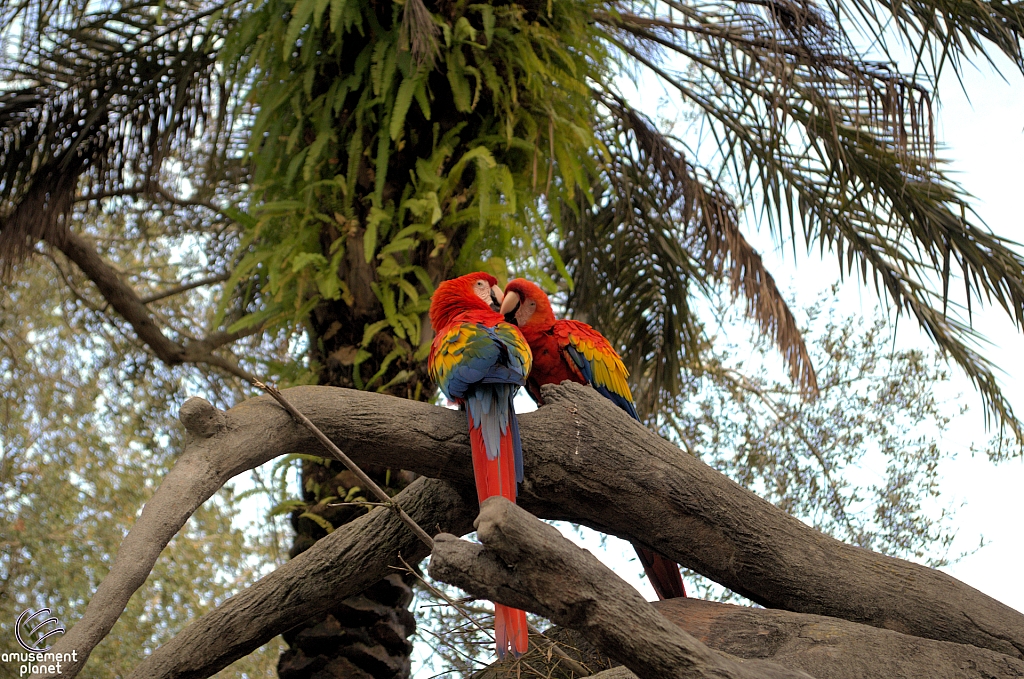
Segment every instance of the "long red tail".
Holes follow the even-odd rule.
[[[646,573],[660,600],[674,598],[687,597],[678,565],[673,561],[653,551],[634,544],[635,549]]]
[[[500,454],[492,459],[488,458],[484,441],[483,426],[474,428],[470,420],[470,437],[476,486],[479,502],[496,495],[501,495],[514,503],[516,499],[516,480],[513,444],[511,427],[507,428],[505,433],[500,436]]]
[[[528,629],[526,615],[524,611],[495,603],[495,626],[496,648],[499,658],[504,658],[506,652],[511,651],[515,657],[519,657],[527,651],[528,645]]]
[[[482,426],[474,427],[470,416],[469,426],[474,472],[479,501],[499,494],[513,502],[516,502],[516,482],[515,455],[512,425],[507,426],[500,438],[499,454],[492,459],[488,458],[484,437],[484,428],[489,425],[485,421]],[[525,653],[528,647],[528,629],[525,611],[495,603],[495,634],[497,655],[502,659],[509,650],[517,657]]]

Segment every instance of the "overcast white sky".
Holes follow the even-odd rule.
[[[997,63],[1008,79],[1004,81],[988,67],[967,69],[964,79],[966,95],[950,72],[940,84],[941,107],[936,134],[949,146],[945,153],[964,188],[975,197],[974,208],[994,232],[1016,241],[1024,240],[1024,105],[1024,78],[1003,58]],[[965,454],[944,468],[945,487],[949,500],[966,503],[957,510],[958,548],[971,549],[983,535],[989,544],[945,571],[1013,607],[1024,612],[1024,532],[1021,521],[1024,514],[1024,463],[1019,459],[997,465],[966,455],[969,444],[984,439],[977,400],[966,380],[962,380],[964,395],[976,413],[955,432]],[[994,345],[986,354],[1007,373],[1003,385],[1018,415],[1024,415],[1024,337],[997,310],[979,314],[976,325]]]

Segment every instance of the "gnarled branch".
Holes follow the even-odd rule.
[[[539,614],[579,631],[605,653],[627,666],[643,679],[689,678],[698,679],[811,679],[810,675],[761,660],[743,662],[726,654],[713,651],[676,626],[643,600],[636,590],[616,576],[588,552],[571,543],[557,531],[501,496],[486,499],[474,525],[482,545],[463,541],[452,535],[437,535],[430,565],[431,576],[462,588],[475,595]]]
[[[545,406],[520,418],[526,477],[520,489],[520,504],[539,517],[574,521],[647,546],[769,607],[832,616],[916,636],[978,646],[1019,658],[1024,657],[1024,616],[942,572],[841,543],[811,528],[748,491],[631,420],[593,390],[569,383],[544,388]],[[186,448],[123,542],[113,566],[79,622],[61,640],[56,651],[76,649],[83,659],[111,628],[133,592],[144,582],[161,550],[197,507],[233,476],[287,452],[320,453],[314,438],[268,396],[248,400],[223,413],[198,398],[185,403],[180,416],[190,434]],[[356,461],[405,469],[469,487],[473,479],[464,414],[384,395],[327,387],[299,387],[285,391],[289,400]]]
[[[1024,677],[1024,660],[970,645],[924,639],[829,617],[717,603],[695,599],[674,599],[654,603],[655,608],[665,617],[712,648],[746,659],[765,659],[821,677],[832,679],[858,679],[883,676],[892,679],[984,679]]]
[[[215,612],[201,617],[152,654],[132,672],[128,679],[176,679],[208,677],[288,629],[321,615],[393,572],[390,567],[399,565],[399,555],[414,563],[429,554],[427,548],[393,512],[383,508],[379,508],[340,527],[277,570],[223,603]],[[471,488],[468,502],[456,488],[444,481],[419,478],[394,498],[417,522],[432,529],[468,533],[476,510]]]

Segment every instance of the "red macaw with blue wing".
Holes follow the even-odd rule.
[[[500,312],[507,321],[515,322],[525,337],[533,353],[534,364],[527,380],[527,391],[538,404],[542,404],[540,385],[557,384],[565,380],[590,385],[636,420],[640,421],[627,380],[628,373],[619,355],[604,336],[587,324],[569,319],[556,320],[548,296],[537,285],[524,279],[515,279],[506,286]],[[651,550],[634,544],[643,568],[660,599],[686,596],[679,568],[675,562]]]
[[[494,276],[478,272],[440,283],[431,301],[430,320],[436,333],[428,360],[428,372],[443,393],[467,413],[475,477],[479,501],[498,494],[515,503],[518,483],[523,479],[522,452],[517,421],[513,406],[513,396],[524,385],[532,363],[531,351],[521,332],[498,313],[502,293]],[[526,653],[528,634],[525,612],[495,603],[496,648],[499,658],[509,651],[517,656]]]

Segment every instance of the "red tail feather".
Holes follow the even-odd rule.
[[[516,484],[514,455],[511,428],[501,436],[499,457],[488,460],[481,429],[470,426],[470,435],[474,472],[479,501],[499,494],[513,502],[516,502]]]
[[[636,551],[646,573],[660,600],[674,598],[687,597],[678,565],[673,561],[649,549],[634,545]]]
[[[500,443],[500,460],[502,479],[502,495],[514,503],[517,501],[517,481],[515,471],[515,458],[514,445],[512,435],[512,428],[508,427],[506,433],[501,436]]]
[[[471,421],[469,429],[471,443],[472,457],[475,481],[479,500],[481,502],[488,497],[497,494],[499,479],[498,460],[488,460],[481,429],[473,427]]]
[[[488,459],[481,428],[474,428],[470,421],[470,434],[473,464],[479,502],[496,495],[502,495],[514,503],[516,499],[516,480],[512,430],[509,426],[500,439],[499,456],[492,460]],[[499,657],[503,658],[506,652],[510,651],[517,657],[525,653],[528,646],[528,631],[525,611],[495,603],[495,628],[496,648]]]
[[[504,658],[506,652],[510,651],[517,657],[522,656],[528,649],[528,629],[526,616],[524,611],[499,604],[495,604],[495,616],[496,650],[499,658]]]

